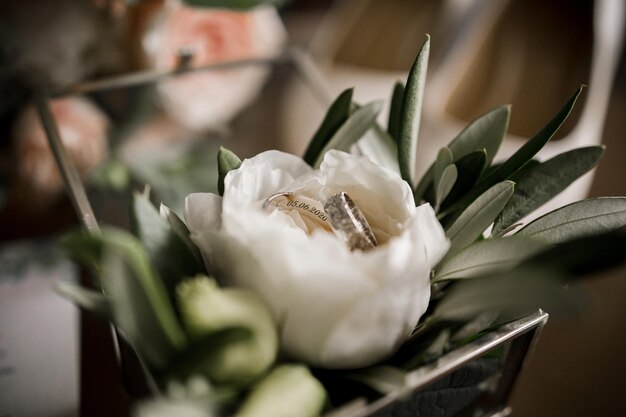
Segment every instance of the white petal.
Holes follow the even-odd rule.
[[[214,236],[221,226],[222,198],[216,194],[206,193],[195,193],[187,196],[185,200],[184,216],[186,224],[190,231],[190,237],[200,251],[208,271],[213,272],[216,257],[214,253],[216,244]]]
[[[333,150],[326,153],[320,169],[324,184],[324,193],[326,198],[338,192],[345,191],[363,212],[372,227],[383,231],[390,235],[398,235],[402,225],[411,217],[415,210],[412,192],[409,185],[395,172],[374,163],[368,158],[351,155],[347,153]]]
[[[225,179],[224,203],[227,211],[231,208],[256,206],[259,201],[263,201],[270,196],[281,191],[293,183],[295,179],[313,171],[302,159],[290,154],[277,151],[266,151],[252,158],[244,160],[240,168],[229,172]]]
[[[424,204],[417,207],[417,215],[424,237],[424,241],[426,245],[427,258],[431,269],[435,267],[440,260],[444,257],[450,246],[450,241],[446,238],[445,233],[441,225],[437,219],[435,213],[430,204]]]
[[[193,234],[195,232],[200,232],[206,229],[219,229],[221,222],[222,198],[216,194],[208,193],[195,193],[187,196],[185,200],[184,216],[187,226]]]

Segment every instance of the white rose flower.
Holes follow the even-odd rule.
[[[225,179],[225,190],[223,198],[213,194],[191,194],[186,199],[185,215],[192,237],[210,266],[223,283],[253,289],[267,303],[280,329],[282,346],[287,354],[313,365],[328,368],[352,368],[370,365],[390,355],[409,335],[428,306],[430,295],[430,271],[448,250],[449,243],[429,204],[415,207],[410,187],[397,173],[377,165],[368,159],[337,151],[328,151],[319,170],[314,170],[298,157],[277,151],[267,151],[243,162],[240,168],[229,172]],[[298,211],[263,210],[262,206],[268,197],[280,192],[293,192],[322,202],[341,191],[347,193],[367,218],[379,245],[368,251],[352,250],[333,233],[302,220]]]

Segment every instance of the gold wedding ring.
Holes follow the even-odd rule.
[[[290,192],[282,192],[271,196],[263,203],[263,208],[267,210],[277,209],[284,211],[296,210],[301,216],[307,227],[314,225],[333,232],[345,241],[351,250],[368,250],[377,246],[377,240],[366,218],[347,193],[341,192],[332,196],[323,204],[316,200]]]
[[[265,209],[279,209],[283,211],[295,210],[302,215],[304,221],[308,220],[313,222],[314,224],[327,230],[331,230],[330,224],[328,222],[328,218],[321,203],[316,200],[290,192],[282,192],[271,196],[264,202],[263,207]]]

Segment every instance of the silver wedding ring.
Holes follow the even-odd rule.
[[[305,222],[312,222],[323,229],[331,230],[344,241],[351,250],[368,250],[377,246],[377,240],[367,220],[361,211],[347,193],[341,192],[332,196],[323,204],[316,200],[292,192],[282,192],[271,196],[263,203],[263,208],[267,210],[278,209],[284,211],[296,210]]]
[[[376,238],[367,220],[362,212],[348,195],[346,192],[340,192],[330,197],[324,204],[324,209],[329,219],[331,225],[336,234],[343,238],[351,250],[370,250],[378,245]]]

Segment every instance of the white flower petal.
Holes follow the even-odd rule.
[[[187,196],[185,200],[184,216],[187,226],[191,232],[200,232],[206,229],[219,229],[221,222],[222,202],[222,198],[216,194],[208,193],[195,193]]]
[[[326,198],[336,193],[343,191],[347,193],[365,215],[372,228],[381,230],[390,235],[397,235],[405,222],[415,210],[412,192],[409,185],[395,172],[375,164],[369,158],[354,156],[343,152],[331,150],[325,154],[320,170],[324,183],[324,193]]]
[[[252,158],[244,160],[240,168],[229,172],[225,179],[224,204],[233,209],[256,205],[259,201],[263,201],[272,195],[281,191],[293,183],[295,179],[313,171],[302,159],[290,154],[272,150],[264,152]]]
[[[222,198],[216,194],[206,193],[195,193],[187,196],[185,200],[184,216],[186,224],[190,232],[190,237],[197,247],[200,249],[203,259],[208,271],[212,271],[216,263],[214,259],[215,235],[221,226]]]
[[[431,269],[435,267],[440,260],[444,257],[450,246],[450,243],[446,237],[443,229],[437,219],[435,213],[430,204],[424,204],[417,207],[417,213],[418,221],[421,225],[429,264]]]

